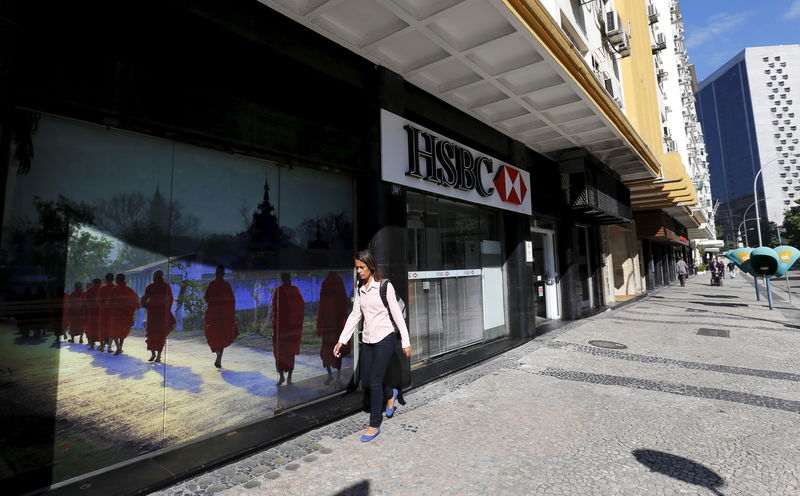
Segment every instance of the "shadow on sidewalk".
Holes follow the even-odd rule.
[[[333,496],[369,496],[370,492],[370,480],[364,480],[360,482],[341,491],[334,494]]]
[[[632,452],[636,459],[651,470],[688,483],[704,487],[718,495],[723,494],[716,488],[725,486],[725,480],[712,470],[700,464],[686,458],[663,452],[645,449],[639,449]]]

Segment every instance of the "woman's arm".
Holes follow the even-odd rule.
[[[356,329],[361,322],[363,317],[356,288],[356,296],[352,310],[345,323],[339,337],[338,342],[344,344],[348,343]]]

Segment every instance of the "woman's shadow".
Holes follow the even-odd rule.
[[[715,494],[723,495],[717,488],[726,486],[724,479],[712,470],[700,464],[686,458],[663,452],[645,449],[639,449],[632,452],[636,459],[652,471],[661,473],[675,479],[707,488]]]

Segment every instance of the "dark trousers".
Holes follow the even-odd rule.
[[[678,276],[680,283],[681,286],[684,286],[687,275],[685,274],[679,273]]]
[[[384,385],[385,374],[396,345],[396,337],[393,333],[374,344],[362,343],[360,351],[360,368],[361,380],[365,390],[365,394],[369,394],[370,410],[370,427],[378,428],[381,424],[385,407],[385,401],[392,396],[392,388]]]

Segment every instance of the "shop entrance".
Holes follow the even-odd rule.
[[[539,228],[531,228],[531,253],[529,253],[529,262],[532,263],[533,275],[535,317],[536,322],[560,318],[560,299],[558,277],[555,259],[554,238],[553,231]]]
[[[409,322],[413,349],[412,362],[424,360],[474,344],[507,335],[506,326],[502,247],[500,239],[500,218],[497,212],[469,204],[413,193],[407,193],[409,309]]]

